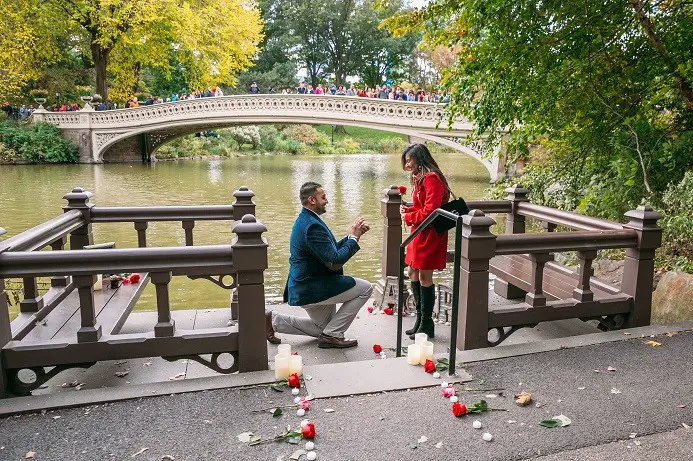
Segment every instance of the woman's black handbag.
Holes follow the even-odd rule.
[[[456,197],[451,191],[449,191],[454,200],[444,204],[440,208],[447,211],[461,216],[469,213],[469,209],[464,199]],[[439,216],[433,221],[432,225],[439,234],[442,234],[456,226],[456,222],[444,216]]]

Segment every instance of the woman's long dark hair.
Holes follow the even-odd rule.
[[[405,169],[407,156],[408,157],[413,160],[416,164],[419,171],[412,172],[412,184],[416,181],[416,177],[417,173],[422,173],[426,174],[431,172],[436,173],[441,180],[445,185],[448,191],[450,191],[449,185],[444,175],[428,149],[424,144],[411,144],[404,152],[401,157],[402,168]]]

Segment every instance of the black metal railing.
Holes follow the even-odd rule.
[[[462,216],[456,214],[439,208],[429,215],[417,228],[400,246],[400,253],[398,279],[398,307],[396,357],[401,357],[402,351],[402,325],[404,302],[404,284],[405,250],[407,245],[417,236],[426,229],[430,227],[434,220],[439,217],[449,219],[455,222],[455,251],[453,281],[452,296],[452,307],[451,334],[449,350],[449,359],[448,370],[449,376],[455,375],[456,362],[458,316],[459,294],[460,265],[462,236]]]

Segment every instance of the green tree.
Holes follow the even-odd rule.
[[[635,205],[646,195],[656,201],[670,182],[680,180],[684,172],[693,165],[693,148],[687,135],[693,125],[693,4],[684,0],[651,1],[587,0],[583,2],[512,0],[436,0],[424,8],[388,20],[388,28],[395,33],[419,31],[430,46],[442,45],[456,52],[456,60],[443,73],[444,88],[453,98],[447,107],[450,119],[463,116],[475,121],[478,138],[491,132],[490,141],[498,141],[500,129],[507,128],[510,133],[510,152],[527,156],[529,146],[540,146],[532,152],[536,161],[541,151],[545,177],[561,184],[574,183],[581,207],[593,214],[620,215],[624,209]]]

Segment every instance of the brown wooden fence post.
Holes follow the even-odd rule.
[[[633,311],[625,323],[626,328],[650,325],[653,285],[655,249],[661,246],[662,230],[657,221],[663,216],[650,207],[641,205],[634,210],[627,212],[625,215],[630,221],[622,226],[627,229],[632,229],[636,231],[638,238],[638,247],[627,249],[626,254],[622,284],[622,292],[629,295],[633,296]]]
[[[232,243],[233,251],[233,263],[236,274],[239,310],[238,325],[239,371],[244,372],[268,369],[268,359],[265,329],[265,307],[264,270],[268,267],[267,242],[262,233],[268,229],[252,215],[245,215],[240,222],[234,226],[233,231],[237,236]]]
[[[81,210],[85,224],[74,231],[70,235],[70,249],[75,250],[84,248],[85,246],[93,244],[93,238],[91,220],[91,209],[94,205],[90,203],[90,199],[94,195],[90,192],[86,191],[80,187],[76,187],[69,193],[62,197],[69,202],[63,209],[66,212],[72,210]]]
[[[402,242],[402,222],[400,212],[400,207],[402,204],[402,198],[398,186],[392,185],[383,192],[385,196],[381,201],[381,214],[383,217],[383,240],[381,266],[381,278],[376,282],[375,289],[376,293],[374,297],[379,300],[383,295],[388,277],[397,277],[399,270],[399,248]]]
[[[459,260],[460,268],[458,334],[457,343],[462,350],[474,349],[488,346],[488,315],[489,295],[488,291],[489,279],[489,261],[495,255],[496,241],[496,235],[490,232],[490,227],[497,223],[491,218],[486,216],[479,210],[473,210],[463,217],[461,261]]]
[[[6,301],[5,284],[5,280],[0,277],[0,398],[3,398],[7,396],[7,378],[3,362],[2,348],[12,339],[11,329],[11,325],[9,317],[9,308]],[[0,228],[0,236],[6,233],[4,229]]]
[[[155,337],[167,337],[175,335],[175,322],[171,315],[169,291],[169,285],[172,279],[172,274],[169,270],[168,272],[157,272],[151,273],[151,282],[155,285],[156,289],[157,319],[157,323],[154,328]]]
[[[51,279],[51,287],[56,288],[66,287],[69,281],[69,277],[63,276],[52,276]],[[60,251],[64,250],[65,245],[67,241],[66,237],[63,236],[50,244],[52,251]]]
[[[90,342],[96,342],[102,337],[102,329],[101,325],[97,324],[96,317],[96,310],[94,298],[94,290],[93,286],[97,279],[96,275],[79,275],[73,277],[73,281],[78,291],[80,310],[81,326],[77,333],[77,340],[79,343]]]
[[[249,214],[255,216],[256,214],[256,205],[252,198],[256,195],[247,186],[242,186],[232,194],[236,199],[233,204],[234,210],[233,209],[234,219],[240,219],[244,216]]]
[[[511,212],[506,214],[506,221],[505,234],[516,234],[525,233],[526,227],[526,223],[525,216],[519,214],[518,207],[520,202],[529,202],[527,195],[528,191],[520,184],[516,184],[511,187],[507,188],[505,200],[510,201],[512,206]],[[494,292],[498,295],[506,299],[525,299],[526,292],[502,279],[496,278],[494,282]]]

